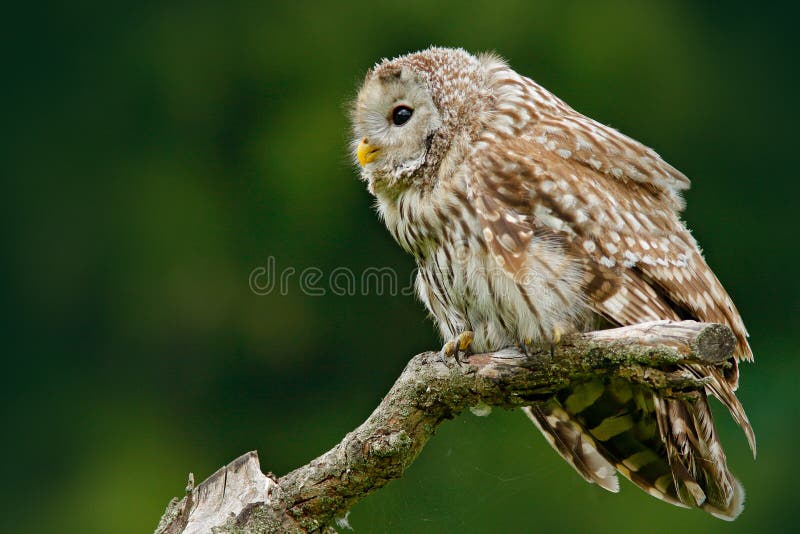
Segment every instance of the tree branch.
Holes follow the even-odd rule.
[[[250,452],[231,462],[195,488],[191,474],[185,498],[170,501],[155,534],[210,532],[333,532],[332,523],[362,498],[402,475],[443,421],[455,417],[466,408],[486,405],[510,408],[524,406],[547,397],[570,384],[601,374],[621,377],[657,390],[668,396],[689,396],[704,388],[704,381],[689,379],[677,372],[677,364],[694,362],[723,366],[735,347],[735,337],[726,326],[708,323],[661,321],[570,336],[557,345],[524,354],[515,349],[472,355],[461,364],[451,361],[444,363],[438,353],[428,352],[413,357],[397,381],[369,418],[326,454],[279,478],[261,473],[257,453]]]

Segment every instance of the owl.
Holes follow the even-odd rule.
[[[680,373],[707,381],[704,393],[692,398],[666,397],[623,380],[597,376],[522,409],[557,452],[587,481],[617,493],[619,473],[653,496],[678,506],[702,509],[722,519],[733,520],[743,509],[744,489],[730,472],[713,423],[708,396],[719,398],[744,431],[755,454],[755,436],[737,396],[738,360],[753,360],[742,318],[679,216],[689,180],[648,147],[581,114],[529,78],[517,73],[495,54],[473,55],[461,49],[433,48],[381,62],[369,70],[352,108],[353,153],[380,215],[397,243],[416,259],[418,270],[415,289],[443,335],[445,354],[554,344],[566,333],[652,321],[690,319],[729,325],[738,344],[726,370],[695,364],[682,364]]]

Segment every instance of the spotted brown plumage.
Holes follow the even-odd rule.
[[[379,63],[369,71],[353,108],[354,150],[379,212],[393,236],[418,261],[417,291],[447,341],[466,331],[474,332],[473,349],[480,351],[498,350],[506,346],[556,342],[562,333],[587,330],[600,324],[625,325],[660,319],[690,319],[727,324],[739,341],[726,373],[700,365],[685,365],[678,372],[709,381],[705,393],[689,398],[664,398],[643,387],[595,378],[524,410],[550,443],[586,480],[616,492],[618,471],[653,496],[677,505],[699,507],[719,517],[733,520],[741,510],[745,494],[729,470],[714,427],[706,395],[718,397],[744,430],[754,451],[756,439],[736,394],[739,359],[753,359],[744,325],[729,296],[704,260],[698,246],[679,217],[689,180],[646,146],[579,113],[494,55],[473,56],[461,50],[433,48]]]

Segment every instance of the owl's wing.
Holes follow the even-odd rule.
[[[557,143],[549,144],[524,135],[499,141],[478,143],[469,165],[473,172],[468,179],[468,194],[473,201],[485,239],[499,266],[516,279],[532,265],[536,239],[543,238],[561,243],[565,254],[583,267],[583,293],[590,308],[614,323],[623,325],[662,319],[690,319],[727,324],[738,338],[736,358],[751,358],[744,327],[733,303],[700,254],[699,247],[676,215],[681,206],[675,184],[600,172],[588,157],[578,157]],[[690,401],[664,398],[656,394],[635,403],[630,395],[622,396],[607,384],[596,389],[598,397],[588,400],[588,406],[569,411],[569,390],[556,408],[548,405],[539,408],[549,426],[539,426],[556,443],[566,442],[558,428],[579,428],[588,444],[632,481],[650,493],[670,502],[703,507],[713,514],[730,519],[741,509],[742,489],[727,469],[725,457],[716,435],[706,396]],[[755,439],[749,422],[734,392],[737,380],[735,371],[727,376],[712,367],[686,365],[680,372],[710,380],[706,391],[720,399],[743,429],[755,452]],[[613,426],[610,437],[602,430]]]
[[[550,138],[544,142],[535,135],[508,139],[504,142],[479,143],[470,164],[475,171],[469,178],[469,192],[477,211],[483,232],[498,263],[512,275],[525,270],[530,259],[527,252],[535,233],[548,232],[558,236],[576,259],[584,263],[584,288],[590,307],[616,324],[625,325],[661,319],[692,319],[729,325],[737,338],[736,358],[752,359],[744,325],[731,299],[703,258],[697,244],[678,217],[679,178],[651,181],[629,178],[627,172],[607,174],[600,171],[591,162],[596,158],[605,157],[603,167],[610,155],[591,152],[573,152],[561,147],[568,139]]]
[[[550,94],[553,101],[551,106],[541,107],[538,120],[527,125],[525,136],[546,151],[565,159],[574,161],[598,174],[626,183],[633,182],[643,185],[652,193],[677,210],[683,210],[684,202],[680,193],[690,187],[690,181],[686,176],[663,160],[654,150],[610,127],[602,124],[579,113],[555,96]]]

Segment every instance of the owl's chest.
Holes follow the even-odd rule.
[[[541,301],[532,300],[531,295],[541,296],[535,287],[526,288],[512,279],[481,247],[465,247],[455,254],[446,247],[440,247],[418,264],[417,290],[420,298],[434,317],[445,340],[454,338],[461,332],[468,330],[474,333],[474,350],[489,351],[547,337],[546,329],[552,320],[539,305]]]
[[[516,279],[500,266],[493,257],[480,247],[464,247],[457,253],[443,245],[418,264],[417,290],[420,298],[435,318],[444,339],[451,339],[467,329],[474,332],[474,350],[490,351],[513,345],[548,342],[561,333],[584,329],[592,317],[581,291],[580,273],[577,267],[568,266],[558,273],[542,265],[543,258],[531,258],[525,274]],[[548,250],[547,255],[556,256],[557,252]]]
[[[381,213],[388,228],[402,248],[414,256],[418,265],[417,290],[420,298],[436,320],[444,338],[451,338],[465,330],[474,331],[476,350],[493,350],[529,340],[542,341],[550,339],[556,330],[567,331],[580,327],[586,311],[580,291],[581,267],[566,256],[561,248],[551,240],[534,238],[526,251],[525,271],[515,279],[498,263],[490,252],[476,216],[466,206],[459,208],[459,194],[444,198],[433,196],[423,197],[414,191],[393,203],[381,205]]]
[[[402,248],[414,256],[419,263],[429,261],[443,249],[454,254],[461,253],[460,249],[467,247],[484,246],[478,222],[471,210],[465,209],[460,200],[467,198],[461,188],[453,186],[443,187],[428,191],[409,189],[391,198],[378,197],[379,212],[391,234]]]

